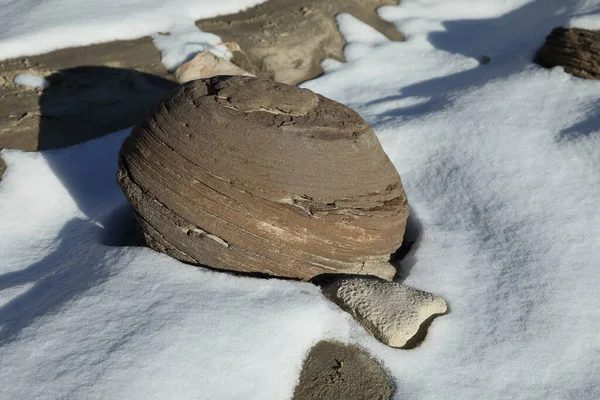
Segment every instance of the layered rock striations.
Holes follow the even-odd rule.
[[[576,28],[566,29],[568,28],[556,27],[547,37],[545,43],[536,55],[536,62],[545,67],[550,68],[557,66],[562,66],[566,72],[580,78],[589,79],[600,79],[600,32]]]
[[[135,127],[120,151],[118,180],[136,212],[141,232],[149,246],[183,261],[220,269],[306,279],[325,273],[370,274],[390,280],[396,271],[388,262],[390,254],[400,246],[408,214],[407,200],[398,175],[372,130],[357,113],[338,103],[307,90],[263,79],[244,76],[221,76],[186,83],[153,110],[148,118]]]

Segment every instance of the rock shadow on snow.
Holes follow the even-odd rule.
[[[409,214],[405,230],[401,247],[396,250],[390,257],[390,262],[396,269],[396,275],[393,280],[396,282],[401,283],[408,278],[412,269],[417,262],[418,258],[416,253],[419,247],[423,232],[423,226],[416,213],[413,208],[409,205]]]
[[[489,65],[502,64],[508,72],[519,70],[532,61],[539,47],[541,47],[547,34],[556,26],[565,22],[570,11],[568,3],[562,0],[537,0],[525,4],[521,7],[495,18],[452,20],[442,22],[445,30],[429,33],[428,38],[431,44],[438,49],[482,61],[482,56],[489,57]],[[495,43],[496,47],[490,48],[489,42]],[[515,53],[521,55],[517,58],[513,57]],[[535,24],[530,23],[535,20]]]
[[[400,93],[375,100],[366,105],[372,105],[415,98],[426,99],[418,104],[395,108],[379,113],[381,123],[393,118],[402,118],[408,120],[419,117],[426,113],[435,113],[448,108],[454,101],[453,92],[476,86],[482,86],[488,82],[520,72],[533,63],[537,51],[543,44],[546,36],[555,26],[559,26],[565,22],[569,13],[569,7],[563,0],[539,0],[527,4],[515,10],[496,18],[452,20],[443,22],[444,30],[428,33],[428,40],[435,48],[453,54],[458,54],[477,61],[479,65],[468,70],[412,84],[400,89]],[[490,47],[489,42],[496,43],[496,47]],[[534,26],[530,21],[537,21]]]
[[[596,112],[592,111],[586,119],[575,124],[563,130],[555,137],[555,141],[559,143],[576,141],[588,138],[594,135],[600,134],[600,115]],[[598,110],[595,106],[594,109]]]
[[[170,93],[179,84],[160,77],[131,69],[115,68],[99,66],[83,66],[61,70],[47,77],[50,86],[43,91],[39,99],[40,113],[38,150],[44,150],[44,156],[54,173],[69,192],[81,211],[92,221],[97,222],[102,218],[103,233],[99,233],[98,242],[110,246],[140,244],[135,232],[135,223],[132,208],[127,204],[116,210],[107,209],[97,201],[103,197],[96,188],[107,185],[117,187],[111,171],[116,170],[116,156],[122,139],[110,140],[113,145],[95,147],[87,153],[87,157],[67,156],[61,152],[47,151],[73,145],[128,128],[140,121],[155,104]],[[107,160],[114,159],[113,164]]]
[[[133,211],[122,195],[115,181],[117,155],[122,141],[128,130],[115,133],[101,142],[56,150],[124,129],[138,122],[153,105],[178,85],[165,79],[133,70],[103,67],[79,67],[61,71],[46,78],[51,84],[40,96],[39,150],[44,150],[43,155],[53,172],[70,195],[84,216],[74,218],[65,223],[54,239],[54,249],[42,259],[20,270],[0,275],[0,290],[25,290],[0,307],[0,346],[9,343],[39,318],[55,312],[87,291],[105,282],[110,274],[108,261],[104,261],[111,246],[138,245],[140,240],[135,232]]]
[[[108,265],[102,261],[106,254],[106,249],[101,246],[95,246],[94,236],[98,235],[102,228],[83,219],[76,218],[65,224],[55,239],[58,243],[57,248],[44,258],[21,270],[7,273],[0,275],[0,290],[14,289],[26,285],[32,286],[0,307],[0,346],[4,346],[17,338],[21,331],[34,323],[36,319],[51,314],[86,291],[102,283],[108,279],[109,275]],[[82,248],[85,253],[81,256]]]

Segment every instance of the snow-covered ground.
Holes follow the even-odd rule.
[[[262,3],[267,0],[0,0],[0,59],[43,53],[60,48],[123,39],[131,39],[163,32],[171,32],[174,27],[190,25],[196,20],[234,12]]]
[[[317,340],[331,338],[363,345],[381,360],[396,380],[395,399],[600,399],[600,309],[598,305],[600,250],[600,82],[575,79],[558,68],[545,71],[530,61],[552,27],[564,25],[600,26],[600,1],[527,0],[404,0],[399,7],[385,7],[379,12],[407,35],[407,42],[393,43],[347,14],[339,17],[340,28],[348,39],[347,64],[326,61],[327,74],[303,85],[354,108],[372,125],[402,177],[420,235],[405,283],[444,296],[452,312],[435,320],[424,343],[414,351],[393,350],[376,341],[310,284],[236,277],[190,267],[145,248],[113,246],[130,226],[131,213],[115,181],[117,151],[127,131],[66,149],[41,153],[1,152],[9,166],[0,185],[0,399],[118,398],[285,399],[291,396],[304,355]],[[27,47],[30,38],[25,34],[6,40],[12,48]],[[9,18],[19,18],[19,2],[6,1]],[[123,7],[159,1],[122,1]],[[81,6],[79,20],[92,19]],[[32,27],[38,14],[28,13],[27,19]],[[140,26],[140,34],[148,33],[148,24]],[[99,20],[111,25],[121,20]],[[49,38],[57,31],[48,27]]]

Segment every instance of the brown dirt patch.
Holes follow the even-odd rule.
[[[149,101],[134,104],[129,96],[122,97],[125,92],[143,99],[146,94],[141,92],[149,87],[153,88],[158,80],[150,77],[168,77],[167,72],[160,60],[160,55],[150,37],[127,41],[121,41],[64,49],[32,57],[24,57],[0,61],[0,148],[17,148],[27,150],[40,150],[74,144],[135,124],[139,119],[139,109],[147,110]],[[48,90],[39,90],[13,84],[14,77],[22,72],[47,78],[54,85]],[[69,131],[69,136],[54,140],[48,129],[40,133],[42,124],[59,127],[63,136]],[[85,69],[71,70],[81,66],[92,66]],[[54,109],[52,115],[47,115],[48,109]],[[150,98],[157,93],[152,88]],[[108,93],[113,89],[118,89],[115,93]]]
[[[314,400],[318,399],[337,400],[386,400],[390,398],[393,390],[392,385],[387,375],[379,363],[364,350],[359,347],[330,341],[321,341],[313,347],[306,358],[300,375],[299,382],[294,391],[293,400]]]

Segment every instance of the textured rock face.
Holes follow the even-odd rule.
[[[321,341],[313,347],[306,358],[299,378],[299,382],[294,391],[293,400],[315,400],[319,399],[336,400],[388,400],[392,393],[392,384],[380,364],[364,350],[356,346],[328,341]]]
[[[443,314],[447,311],[446,302],[439,296],[395,283],[371,278],[345,278],[323,287],[323,294],[353,316],[363,327],[379,340],[388,346],[403,348],[414,347],[424,336],[425,332],[420,332],[435,316]]]
[[[593,31],[575,28],[571,29],[559,28],[554,29],[546,39],[544,46],[540,49],[535,60],[541,65],[548,68],[559,66],[563,66],[566,72],[581,78],[592,79],[600,79],[600,33]]]
[[[375,275],[390,279],[396,271],[388,262],[390,254],[400,246],[408,213],[407,201],[397,172],[384,152],[371,128],[352,110],[308,90],[253,77],[218,77],[190,82],[177,89],[172,97],[155,108],[148,119],[137,125],[122,147],[119,159],[118,180],[137,213],[139,225],[147,243],[153,248],[184,261],[221,269],[307,279],[323,273],[338,272]]]

